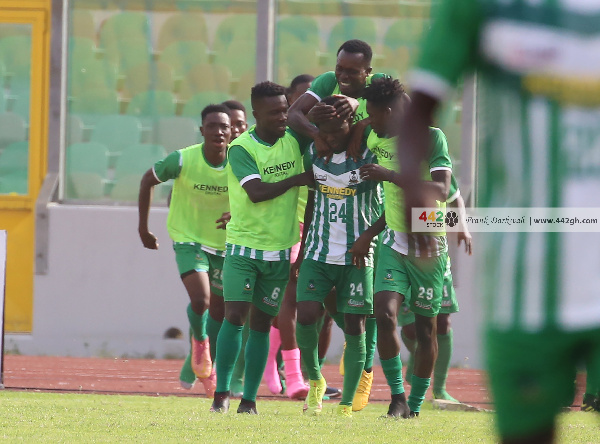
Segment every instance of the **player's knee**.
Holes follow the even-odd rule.
[[[437,318],[437,334],[441,335],[445,335],[449,333],[451,326],[450,315],[448,314],[440,314]]]
[[[395,330],[397,321],[395,315],[389,307],[385,306],[380,306],[376,308],[375,313],[376,321],[378,329],[387,331],[391,331]]]

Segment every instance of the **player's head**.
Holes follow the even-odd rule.
[[[340,88],[340,92],[345,95],[356,98],[360,96],[366,84],[366,80],[371,71],[372,50],[369,44],[361,40],[353,39],[343,43],[338,50],[335,71],[336,78]]]
[[[389,77],[384,77],[373,80],[371,84],[366,87],[363,93],[363,98],[367,100],[366,108],[369,115],[372,128],[379,137],[382,137],[392,133],[391,125],[399,119],[403,112],[404,106],[410,102],[410,100],[404,89],[403,85],[396,79]]]
[[[319,135],[324,139],[334,152],[340,152],[345,150],[349,142],[351,125],[352,125],[352,115],[343,120],[337,116],[322,123],[318,124],[319,131]],[[341,99],[334,96],[328,96],[323,99],[322,102],[328,105],[334,106]]]
[[[229,108],[222,104],[212,104],[205,107],[201,112],[202,124],[200,130],[204,138],[206,146],[221,149],[226,149],[231,137],[231,127],[230,112]]]
[[[284,87],[275,83],[269,81],[265,81],[255,85],[251,90],[251,101],[257,128],[265,134],[272,138],[280,138],[285,134],[287,121],[288,106]]]
[[[288,101],[290,105],[296,101],[310,86],[312,81],[314,80],[314,76],[307,74],[302,74],[297,76],[292,80],[290,85],[287,90],[287,94]]]
[[[229,108],[230,112],[231,126],[231,141],[238,137],[241,133],[245,132],[248,126],[246,119],[246,110],[244,106],[241,102],[234,100],[229,100],[222,103]]]

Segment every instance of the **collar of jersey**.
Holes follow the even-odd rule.
[[[262,145],[269,147],[272,147],[274,144],[273,145],[266,142],[259,138],[258,134],[257,136],[255,129],[256,127],[255,125],[249,130],[249,134],[251,138]],[[279,139],[274,143],[276,144]]]
[[[204,150],[204,141],[201,145],[201,150],[203,158],[207,165],[211,168],[212,168],[216,170],[220,170],[224,169],[227,164],[227,155],[224,160],[221,164],[220,164],[216,166],[214,165],[206,158]]]

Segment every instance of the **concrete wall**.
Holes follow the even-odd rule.
[[[159,239],[160,247],[157,252],[143,249],[137,233],[137,209],[133,207],[79,206],[52,204],[49,208],[49,274],[35,276],[33,333],[29,335],[7,334],[5,347],[7,352],[37,355],[157,357],[182,357],[186,352],[186,339],[163,339],[164,332],[171,327],[178,327],[187,338],[187,319],[185,309],[189,300],[179,278],[169,237],[166,231],[167,208],[153,208],[150,217],[150,229]],[[452,255],[461,311],[452,316],[455,335],[454,365],[480,368],[478,346],[477,321],[480,317],[478,299],[470,288],[474,257],[468,258],[462,251]],[[338,360],[341,353],[343,336],[338,328],[334,326],[334,336],[327,356],[332,360]]]

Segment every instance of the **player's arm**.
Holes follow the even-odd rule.
[[[369,253],[371,243],[372,239],[381,233],[384,229],[386,224],[385,217],[385,212],[383,212],[380,218],[362,233],[354,243],[349,252],[352,252],[352,264],[359,268],[365,265],[365,259]]]
[[[314,209],[315,190],[313,189],[309,188],[308,192],[307,203],[305,208],[303,228],[300,250],[298,254],[297,260],[292,264],[290,274],[291,279],[296,280],[298,276],[299,270],[304,258],[305,245],[310,224],[312,220]],[[312,175],[312,169],[311,172]]]
[[[451,208],[456,208],[458,214],[459,220],[459,225],[462,229],[456,233],[459,247],[462,241],[465,245],[465,251],[468,255],[472,255],[472,237],[468,229],[466,221],[466,210],[463,197],[457,189],[457,193],[450,197],[447,203]]]
[[[152,168],[146,171],[141,180],[138,201],[138,232],[141,240],[145,248],[152,249],[158,249],[158,244],[156,236],[149,231],[148,226],[148,220],[149,212],[152,200],[154,186],[161,183],[156,177]]]

